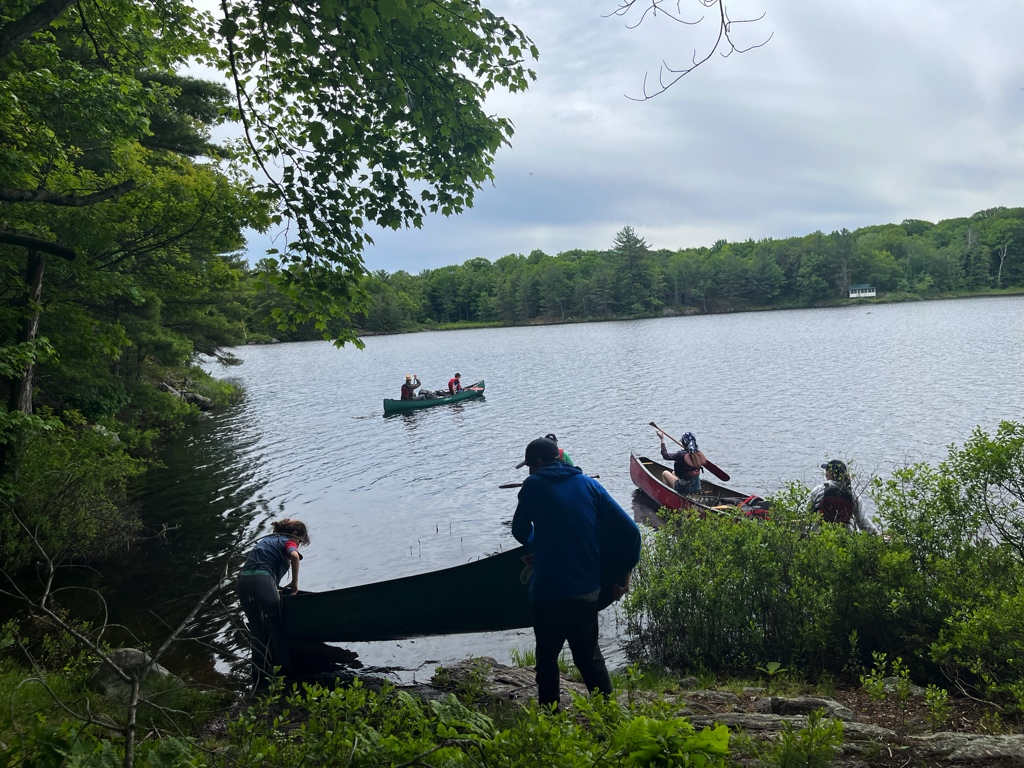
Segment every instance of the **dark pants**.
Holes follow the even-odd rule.
[[[549,705],[560,701],[560,687],[558,658],[567,640],[574,663],[581,673],[588,690],[610,695],[612,691],[611,680],[598,644],[598,601],[568,599],[564,600],[536,601],[530,603],[536,642],[536,680],[538,688],[538,698],[541,705]]]
[[[253,684],[258,687],[273,678],[273,666],[279,666],[286,670],[291,662],[282,626],[281,607],[281,597],[276,580],[269,574],[243,575],[237,579],[236,590],[248,623],[252,656]]]

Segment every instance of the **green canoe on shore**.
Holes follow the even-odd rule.
[[[491,632],[532,627],[527,566],[532,560],[529,547],[518,546],[513,549],[440,570],[369,584],[320,592],[302,592],[282,599],[283,626],[288,642],[342,642],[379,641],[467,633]],[[615,536],[615,549],[621,553],[634,553],[633,561],[638,558],[641,544],[639,530],[634,528],[625,536]],[[598,601],[599,610],[613,603],[612,585],[622,582],[622,572],[616,574],[613,569],[602,576],[602,591]]]
[[[532,626],[528,586],[524,576],[526,547],[517,548],[442,570],[365,585],[321,592],[301,593],[283,598],[283,625],[288,641],[378,641],[437,635],[506,630]]]
[[[448,404],[484,396],[484,381],[482,380],[475,384],[465,387],[462,392],[452,395],[440,397],[409,400],[383,399],[384,414],[388,415]]]

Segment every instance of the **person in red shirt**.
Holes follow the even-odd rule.
[[[278,586],[282,578],[290,572],[291,580],[282,590],[291,596],[298,592],[299,565],[302,556],[297,549],[301,545],[308,545],[310,540],[305,523],[296,519],[286,518],[272,523],[273,534],[260,539],[248,554],[236,582],[237,595],[247,620],[252,652],[253,684],[255,688],[265,687],[274,676],[274,667],[278,666],[287,672],[290,665],[290,656],[282,625],[281,593]]]
[[[455,394],[463,390],[461,383],[461,374],[457,372],[452,379],[449,380],[448,385],[449,390],[450,394]]]

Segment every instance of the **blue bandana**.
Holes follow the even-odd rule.
[[[684,448],[687,452],[695,452],[699,450],[697,444],[695,436],[690,431],[683,434],[681,442]]]

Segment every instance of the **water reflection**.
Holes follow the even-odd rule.
[[[656,529],[665,524],[666,519],[657,513],[658,508],[655,502],[643,492],[638,489],[631,494],[631,505],[635,522],[652,529]]]

